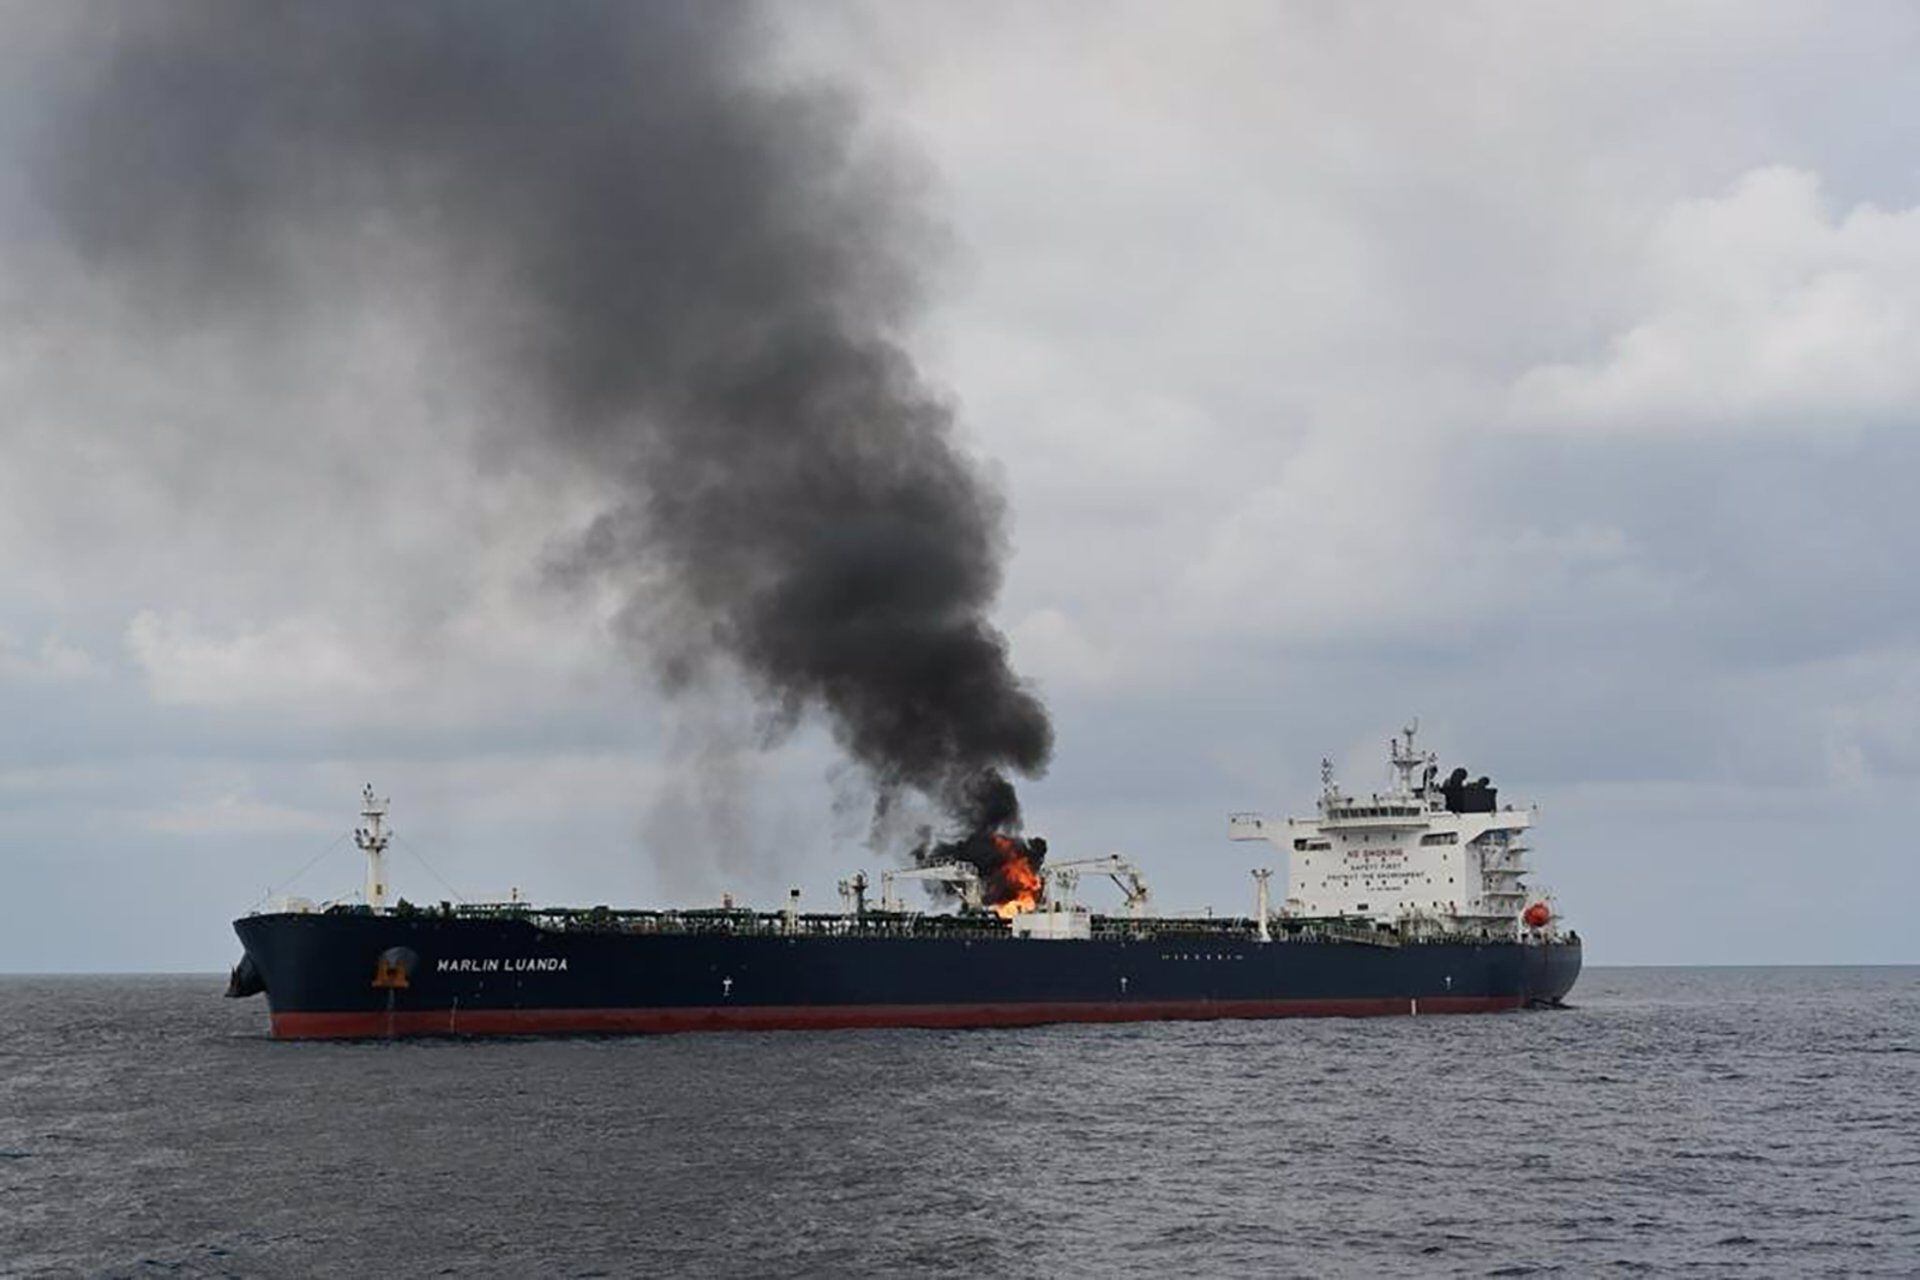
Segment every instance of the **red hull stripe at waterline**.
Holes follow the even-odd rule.
[[[1520,996],[1437,996],[1418,998],[1375,998],[1130,1002],[1040,1002],[919,1005],[723,1006],[684,1008],[459,1010],[455,1009],[334,1012],[275,1012],[271,1018],[275,1038],[290,1039],[441,1035],[513,1035],[647,1033],[729,1030],[788,1030],[902,1027],[951,1028],[1034,1025],[1046,1023],[1371,1016],[1486,1012],[1519,1008],[1524,1000]]]

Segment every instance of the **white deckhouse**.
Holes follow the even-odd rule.
[[[1334,780],[1331,762],[1323,760],[1318,818],[1277,820],[1254,813],[1231,814],[1228,831],[1232,840],[1266,841],[1287,855],[1288,881],[1283,916],[1313,919],[1348,918],[1395,925],[1407,933],[1485,931],[1493,936],[1514,937],[1525,927],[1540,928],[1552,918],[1545,905],[1531,908],[1522,838],[1532,821],[1532,812],[1499,806],[1488,778],[1468,782],[1463,768],[1439,782],[1436,756],[1414,750],[1417,722],[1388,746],[1393,779],[1386,791],[1361,796],[1345,794]]]

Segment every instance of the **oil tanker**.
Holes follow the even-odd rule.
[[[1229,817],[1229,838],[1269,844],[1286,862],[1285,900],[1272,904],[1268,868],[1253,869],[1254,911],[1237,917],[1155,915],[1141,869],[1122,855],[1049,863],[1043,841],[991,836],[992,858],[883,872],[877,906],[862,875],[841,883],[841,911],[802,912],[794,889],[785,910],[553,908],[518,902],[388,906],[386,804],[367,787],[356,842],[367,858],[366,890],[360,900],[318,905],[293,898],[234,922],[245,954],[230,976],[229,996],[266,995],[273,1036],[291,1039],[893,1027],[959,1028],[1068,1022],[1462,1013],[1560,1005],[1580,974],[1581,939],[1562,924],[1551,896],[1527,887],[1529,810],[1499,806],[1493,785],[1458,768],[1442,782],[1434,756],[1416,751],[1412,727],[1390,743],[1388,785],[1364,796],[1343,791],[1325,760],[1316,816],[1279,820],[1248,812]],[[901,883],[930,882],[958,898],[953,911],[912,910],[898,897]],[[1120,913],[1097,914],[1076,900],[1081,878],[1110,880],[1125,898]]]

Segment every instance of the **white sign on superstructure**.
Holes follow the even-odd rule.
[[[1275,820],[1253,812],[1230,815],[1231,839],[1265,841],[1284,852],[1289,875],[1283,915],[1305,918],[1357,918],[1417,932],[1423,922],[1447,931],[1480,930],[1499,936],[1515,936],[1529,900],[1522,837],[1531,824],[1531,812],[1496,805],[1497,795],[1487,778],[1469,782],[1464,769],[1439,782],[1436,756],[1415,751],[1416,723],[1389,744],[1392,781],[1386,791],[1363,796],[1346,794],[1335,781],[1330,761],[1322,761],[1322,785],[1317,818]]]

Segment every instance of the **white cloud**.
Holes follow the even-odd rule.
[[[1920,414],[1920,207],[1890,212],[1865,203],[1838,217],[1830,212],[1816,173],[1775,166],[1748,172],[1722,197],[1686,201],[1671,209],[1649,232],[1641,265],[1645,302],[1641,316],[1611,338],[1605,355],[1593,360],[1541,365],[1525,373],[1514,387],[1510,409],[1515,424],[1625,432],[1765,428],[1822,431],[1865,421],[1904,420]]]
[[[325,816],[236,794],[227,794],[205,801],[185,802],[141,815],[141,825],[154,832],[185,836],[289,834],[344,829],[349,824]]]
[[[36,647],[29,648],[5,631],[0,631],[0,681],[18,681],[24,683],[55,683],[93,679],[103,674],[101,666],[87,651],[68,642],[56,634],[47,634]]]
[[[253,708],[316,710],[361,702],[388,688],[393,667],[326,620],[288,618],[262,626],[246,625],[224,635],[212,634],[186,613],[139,612],[127,626],[126,642],[133,659],[145,675],[153,699],[163,705],[232,710]]]
[[[528,599],[504,588],[485,590],[438,618],[410,623],[385,616],[352,616],[350,626],[321,615],[295,614],[258,621],[212,621],[188,610],[140,610],[125,626],[123,640],[153,702],[161,706],[282,715],[302,722],[363,728],[470,726],[507,719],[546,721],[593,706],[605,711],[637,691],[596,614],[539,613]]]
[[[1020,659],[1021,669],[1039,682],[1044,694],[1064,690],[1100,689],[1121,675],[1120,658],[1112,644],[1090,635],[1085,625],[1059,608],[1041,608],[1026,615],[1010,629],[1009,638]]]
[[[1920,646],[1910,644],[1883,651],[1855,655],[1831,664],[1820,673],[1831,688],[1821,715],[1828,776],[1836,784],[1858,787],[1877,779],[1910,779],[1920,772]]]
[[[0,769],[0,791],[39,796],[74,793],[97,789],[112,780],[111,772],[94,765]]]
[[[1488,634],[1506,635],[1521,614],[1529,622],[1571,608],[1587,615],[1610,611],[1635,614],[1668,601],[1675,587],[1623,527],[1566,513],[1541,513],[1538,522],[1504,504],[1504,496],[1462,451],[1468,439],[1457,426],[1435,424],[1425,434],[1411,434],[1393,424],[1364,430],[1318,432],[1272,480],[1224,507],[1169,602],[1180,642],[1189,646],[1243,635],[1286,646],[1357,642],[1431,651],[1481,647]]]

